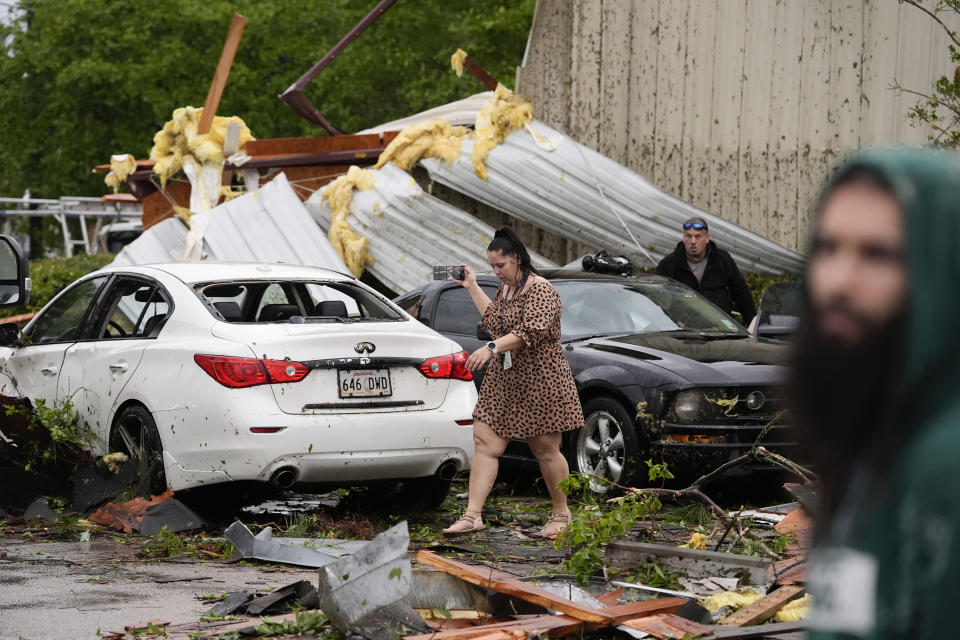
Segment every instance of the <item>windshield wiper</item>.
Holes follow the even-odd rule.
[[[574,342],[583,341],[598,338],[607,338],[625,335],[631,335],[632,332],[605,332],[607,333],[602,333],[583,335],[578,335],[569,337],[560,341],[563,344]]]

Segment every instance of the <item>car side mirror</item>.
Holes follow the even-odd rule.
[[[0,308],[21,307],[28,303],[32,282],[29,276],[29,264],[25,257],[19,244],[12,236],[0,235]]]
[[[14,322],[6,322],[4,323],[0,323],[0,346],[7,347],[15,347],[20,345],[20,331],[18,325]]]
[[[478,340],[485,341],[491,341],[492,337],[490,333],[486,330],[482,328],[482,322],[477,324],[476,336]]]

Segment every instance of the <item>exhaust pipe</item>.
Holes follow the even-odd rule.
[[[296,469],[292,467],[283,467],[273,473],[269,481],[271,485],[281,489],[288,489],[294,485],[297,479],[298,473]]]
[[[441,479],[446,481],[448,480],[452,480],[456,474],[458,470],[456,463],[449,461],[439,467],[436,475]]]

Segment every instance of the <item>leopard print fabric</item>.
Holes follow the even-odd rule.
[[[505,371],[498,356],[489,360],[473,416],[476,421],[487,423],[500,437],[524,439],[549,433],[566,431],[582,427],[584,419],[572,373],[559,342],[560,337],[561,300],[556,290],[548,281],[538,278],[510,300],[505,300],[506,286],[502,285],[483,315],[482,326],[496,339],[513,331],[526,345],[511,352],[512,367]]]

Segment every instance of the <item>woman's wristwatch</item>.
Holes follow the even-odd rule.
[[[491,341],[486,343],[486,347],[494,354],[497,354],[498,352],[497,346],[496,346],[495,342]]]

